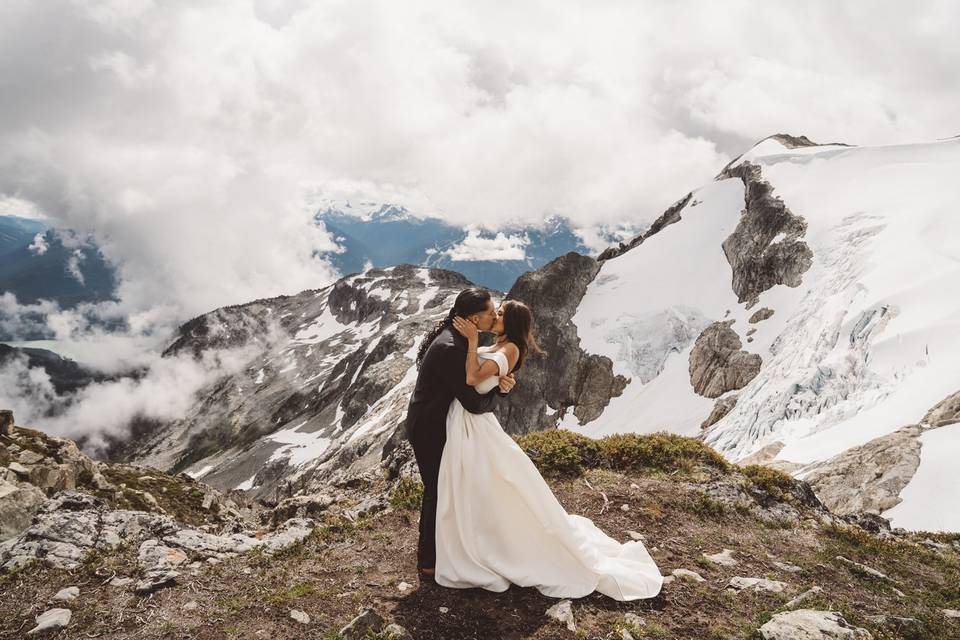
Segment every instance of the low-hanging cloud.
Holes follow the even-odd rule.
[[[59,395],[50,377],[43,368],[30,366],[25,355],[12,358],[0,365],[0,406],[12,409],[18,424],[41,425],[49,433],[84,440],[85,450],[99,454],[113,441],[127,438],[129,425],[137,418],[167,422],[183,418],[196,400],[196,394],[217,378],[239,371],[250,359],[252,351],[245,349],[206,351],[200,358],[184,355],[162,358],[154,354],[141,375],[120,377],[104,382],[93,382],[74,393]]]

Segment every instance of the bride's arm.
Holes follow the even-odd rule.
[[[468,345],[465,364],[466,383],[472,386],[478,384],[486,379],[499,374],[499,367],[495,361],[487,360],[481,363],[478,356],[478,333],[476,327],[468,321],[462,318],[456,317],[453,322],[456,330],[467,339]]]

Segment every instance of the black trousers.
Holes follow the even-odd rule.
[[[437,424],[430,424],[435,421],[419,421],[413,425],[408,426],[409,439],[414,452],[424,489],[420,516],[417,561],[418,568],[434,568],[436,563],[436,520],[438,496],[438,478],[442,455],[446,439],[446,426],[445,419]]]

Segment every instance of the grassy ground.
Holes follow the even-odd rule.
[[[478,590],[452,590],[418,583],[414,566],[418,497],[416,484],[407,482],[392,496],[393,512],[356,523],[331,519],[305,541],[272,558],[254,554],[226,560],[145,599],[104,583],[115,575],[135,575],[135,548],[91,558],[73,573],[34,566],[14,575],[0,576],[0,597],[5,615],[0,620],[0,638],[20,638],[57,589],[79,585],[82,595],[72,603],[73,623],[57,637],[86,638],[337,638],[337,631],[365,605],[403,626],[417,639],[618,638],[627,612],[639,615],[647,624],[634,630],[634,637],[696,640],[756,637],[755,630],[791,598],[817,584],[824,592],[806,607],[841,611],[848,621],[869,629],[876,639],[960,639],[960,621],[944,618],[941,608],[960,608],[960,560],[955,550],[942,551],[915,543],[922,538],[882,540],[847,526],[821,526],[812,518],[770,524],[745,509],[731,509],[704,495],[703,483],[720,479],[787,496],[795,485],[786,478],[755,470],[746,473],[699,457],[690,465],[688,452],[638,470],[633,463],[614,463],[604,454],[559,470],[550,467],[551,457],[525,439],[522,443],[543,468],[566,510],[590,517],[615,539],[628,540],[626,530],[640,531],[663,573],[684,567],[698,572],[707,580],[701,584],[676,580],[655,599],[622,604],[596,594],[573,602],[578,632],[573,634],[543,614],[555,602],[533,589],[512,588],[501,595]],[[785,593],[731,593],[724,588],[732,576],[766,577],[788,583]],[[886,573],[892,581],[874,579],[835,559],[838,554]],[[740,562],[734,567],[714,565],[702,557],[728,548]],[[919,619],[919,627],[879,621],[878,615]],[[306,627],[289,618],[291,608],[308,612],[312,622]],[[800,566],[799,573],[777,568],[775,560]],[[414,586],[401,592],[401,581]]]

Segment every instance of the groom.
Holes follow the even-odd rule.
[[[472,413],[485,413],[493,410],[498,395],[505,395],[513,388],[515,381],[512,374],[500,378],[499,388],[482,395],[466,383],[465,362],[467,354],[467,340],[453,328],[453,317],[461,317],[471,322],[481,331],[489,331],[497,320],[497,313],[488,291],[477,288],[471,288],[460,292],[447,316],[426,336],[418,354],[419,375],[408,408],[406,423],[407,433],[413,449],[424,487],[420,518],[418,550],[418,569],[421,575],[432,579],[436,558],[436,544],[435,535],[438,494],[438,477],[443,449],[446,441],[446,418],[452,400],[457,397],[466,410]]]

